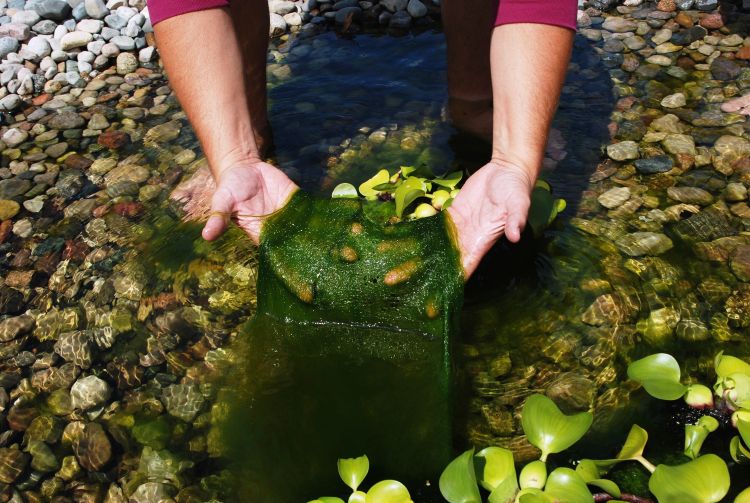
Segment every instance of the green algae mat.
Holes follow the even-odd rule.
[[[231,376],[240,392],[230,410],[227,444],[240,466],[242,493],[255,501],[294,502],[307,501],[336,485],[336,474],[330,470],[338,458],[368,455],[373,462],[372,473],[423,481],[439,473],[451,457],[452,376],[451,350],[463,298],[463,274],[448,222],[444,214],[390,225],[379,210],[379,203],[350,199],[320,199],[298,191],[283,210],[266,221],[260,245],[257,313],[241,337],[241,355]]]

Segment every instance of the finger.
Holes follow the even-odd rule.
[[[505,236],[510,242],[517,243],[521,238],[521,234],[525,226],[529,208],[529,204],[528,200],[519,200],[508,209],[508,216],[505,229]]]
[[[217,239],[226,229],[231,215],[234,208],[233,197],[225,188],[218,188],[214,194],[212,199],[211,210],[211,215],[206,223],[202,232],[202,235],[205,240],[210,241]]]

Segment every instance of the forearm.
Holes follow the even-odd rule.
[[[493,160],[523,168],[527,174],[531,185],[536,178],[542,163],[548,132],[558,104],[572,48],[574,32],[570,29],[544,24],[519,23],[502,25],[494,29],[491,45],[491,67],[493,91]]]
[[[218,179],[220,172],[233,164],[259,159],[258,149],[254,135],[254,125],[245,102],[245,82],[243,74],[243,61],[231,18],[227,9],[212,9],[193,12],[164,20],[154,27],[161,56],[168,74],[170,83],[197,134],[214,176]]]

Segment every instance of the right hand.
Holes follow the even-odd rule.
[[[203,238],[209,241],[217,239],[226,229],[232,214],[237,216],[237,223],[257,245],[259,241],[260,231],[265,218],[283,207],[298,187],[278,168],[259,160],[251,160],[233,164],[218,173],[216,187],[211,203],[211,214],[202,232]]]

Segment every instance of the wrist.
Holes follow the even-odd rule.
[[[521,163],[520,160],[512,161],[507,158],[508,157],[493,154],[493,156],[489,163],[493,168],[507,173],[511,173],[527,188],[529,193],[533,190],[539,173],[539,169],[533,165]]]
[[[211,170],[218,183],[227,170],[234,168],[253,169],[259,164],[263,162],[258,153],[250,151],[246,153],[238,149],[222,156],[215,162],[211,163]]]

